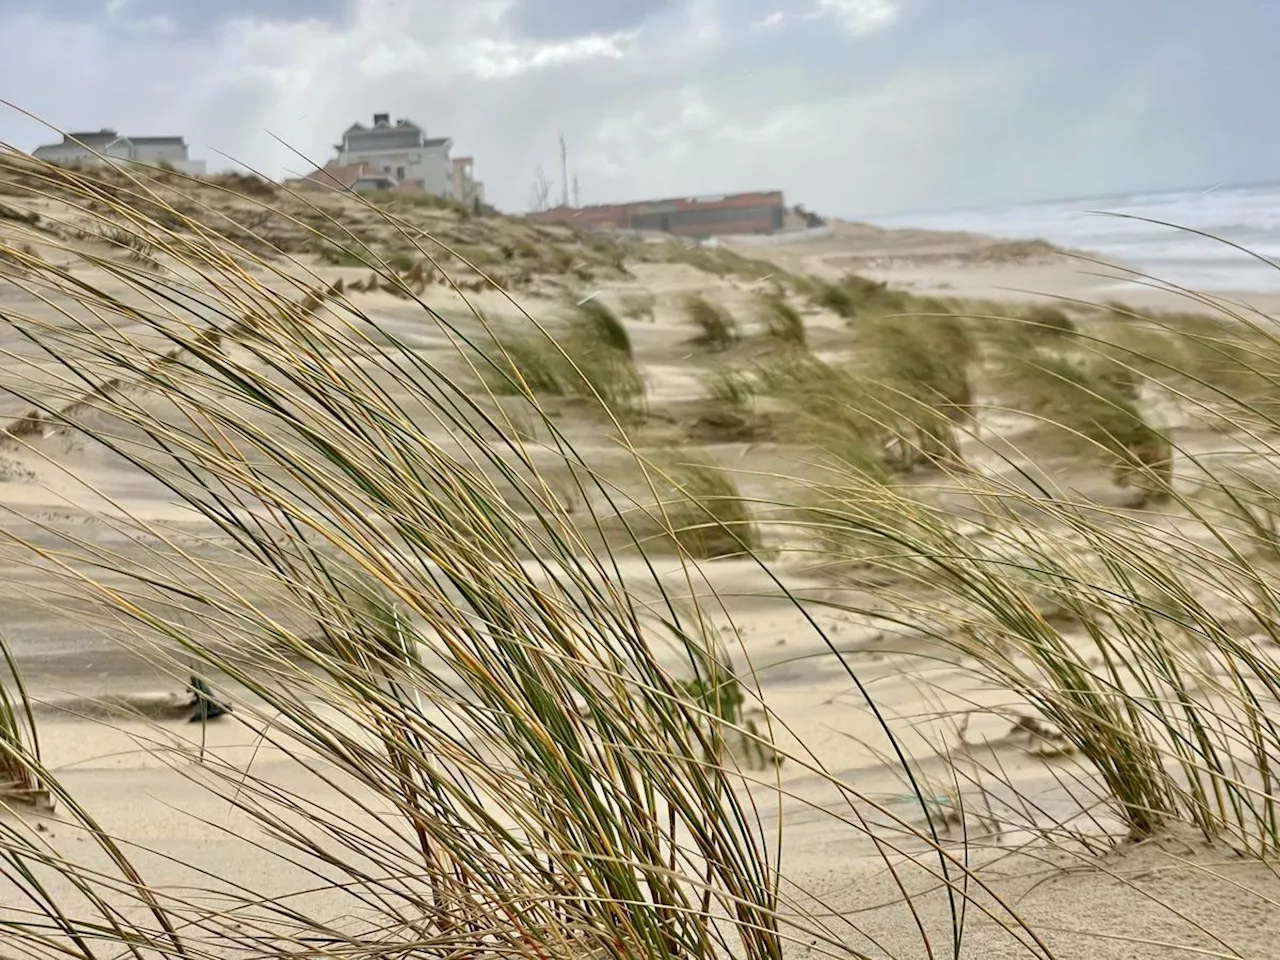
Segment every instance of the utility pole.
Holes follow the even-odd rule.
[[[576,173],[573,178],[573,202],[575,208],[581,208],[579,188],[578,178]]]
[[[561,132],[560,139],[560,148],[562,172],[562,204],[565,208],[569,206],[569,184],[567,170],[567,150],[564,136]]]

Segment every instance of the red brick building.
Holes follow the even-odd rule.
[[[656,231],[697,238],[725,235],[774,233],[782,228],[785,214],[784,196],[781,191],[658,200],[577,208],[561,207],[529,214],[529,218],[535,221],[561,223],[586,229],[608,228]]]

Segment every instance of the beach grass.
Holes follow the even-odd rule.
[[[51,322],[15,309],[4,317],[71,384],[91,365],[114,374],[90,405],[53,403],[26,381],[10,389],[46,423],[106,450],[215,532],[219,541],[175,546],[123,503],[115,520],[145,546],[106,571],[100,548],[74,533],[28,558],[64,589],[94,601],[122,640],[235,683],[246,730],[307,772],[306,787],[286,791],[264,771],[190,751],[177,766],[278,842],[275,857],[316,866],[328,912],[253,889],[251,877],[213,892],[152,889],[129,853],[41,768],[23,690],[15,682],[0,705],[4,778],[32,775],[61,800],[107,861],[52,856],[18,826],[0,835],[9,880],[38,908],[5,924],[5,935],[32,955],[212,957],[482,955],[781,960],[799,944],[837,956],[879,955],[784,875],[759,797],[786,791],[736,766],[724,743],[745,736],[832,791],[838,803],[805,812],[866,834],[890,875],[908,864],[927,871],[949,905],[940,943],[932,942],[904,882],[896,909],[927,955],[965,956],[966,917],[982,914],[1034,957],[1055,955],[1043,937],[992,890],[965,844],[951,848],[923,763],[907,750],[908,728],[879,713],[852,654],[809,619],[821,653],[860,696],[921,820],[891,816],[848,775],[747,726],[747,707],[778,720],[708,619],[728,604],[706,585],[677,597],[658,560],[693,581],[704,567],[740,562],[776,579],[771,600],[810,609],[783,585],[761,515],[779,511],[813,566],[868,569],[847,609],[889,618],[1037,716],[1075,758],[1060,776],[1085,786],[1119,831],[1102,840],[1144,841],[1177,824],[1262,859],[1280,849],[1276,705],[1274,531],[1267,483],[1182,448],[1156,426],[1146,398],[1155,392],[1213,416],[1259,454],[1270,444],[1267,337],[1246,325],[1164,316],[1166,354],[1135,356],[1122,383],[1094,363],[1124,348],[1040,317],[1037,340],[1002,339],[988,358],[978,325],[951,309],[858,277],[812,288],[819,303],[850,320],[847,355],[831,360],[797,350],[774,352],[711,384],[714,400],[747,412],[760,398],[775,403],[805,474],[774,476],[776,492],[755,499],[708,450],[640,447],[627,418],[645,401],[645,382],[618,317],[593,298],[544,326],[529,316],[457,318],[419,302],[422,319],[453,345],[452,367],[430,359],[339,285],[285,270],[154,193],[161,219],[135,217],[128,195],[100,189],[93,174],[35,170],[52,197],[73,207],[99,204],[182,270],[169,276],[90,256],[76,275],[34,259],[21,282],[132,322],[130,332]],[[998,402],[1103,454],[1116,482],[1143,489],[1142,511],[1102,510],[1063,488],[1027,483],[1019,449],[986,447],[975,437],[980,376]],[[546,400],[587,396],[611,419],[635,497],[588,462]],[[702,297],[684,306],[704,345],[720,352],[739,341],[732,315]],[[538,429],[503,429],[501,397],[523,396]],[[1015,797],[994,818],[1035,820],[1011,775],[993,771]],[[1040,823],[1038,839],[1091,841],[1084,826]],[[567,509],[551,468],[580,487],[582,509]],[[57,893],[23,863],[51,868],[74,892]],[[1202,503],[1178,480],[1189,470],[1216,498]],[[717,275],[758,267],[709,253]],[[621,516],[627,543],[591,536]],[[970,768],[954,761],[949,774],[962,803]],[[379,257],[410,247],[401,235]]]
[[[683,297],[682,308],[685,318],[697,331],[691,342],[714,351],[722,351],[736,344],[740,339],[739,327],[736,319],[728,310],[698,294],[690,294]]]
[[[766,293],[758,296],[758,310],[767,336],[780,344],[790,347],[805,348],[807,344],[807,334],[803,317],[797,309],[789,303],[785,296],[777,293]]]

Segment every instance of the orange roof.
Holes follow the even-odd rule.
[[[386,176],[364,163],[354,164],[329,164],[312,172],[306,179],[318,182],[327,185],[346,189],[352,186],[361,179],[368,177],[381,177]]]

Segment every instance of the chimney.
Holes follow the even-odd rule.
[[[390,121],[390,114],[386,113],[375,113],[373,116],[373,121],[375,126],[388,126]]]

